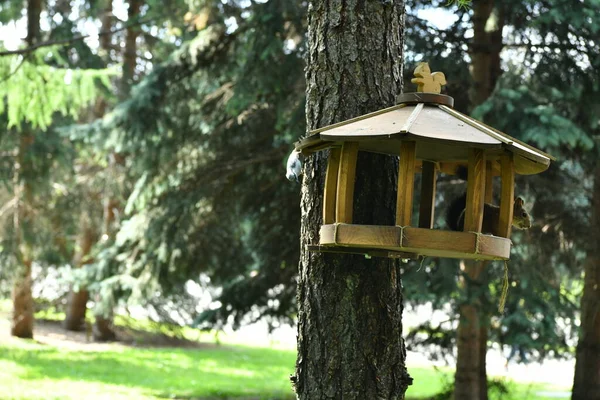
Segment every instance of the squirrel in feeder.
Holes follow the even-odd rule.
[[[446,221],[449,228],[455,231],[463,231],[466,205],[466,200],[467,196],[465,192],[463,195],[453,200],[448,209],[446,216]],[[500,208],[494,204],[484,203],[484,212],[481,232],[485,234],[490,234],[498,236]],[[518,229],[527,229],[531,227],[531,217],[524,207],[524,200],[518,196],[514,202],[512,226]],[[464,167],[459,167],[456,172],[460,178],[466,180],[467,169]]]

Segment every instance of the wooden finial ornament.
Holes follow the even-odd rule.
[[[440,72],[436,72],[432,73],[429,66],[427,62],[422,62],[417,65],[414,71],[415,78],[411,79],[411,82],[417,85],[417,92],[437,93],[438,95],[441,91],[441,86],[445,85],[446,81],[444,73]]]

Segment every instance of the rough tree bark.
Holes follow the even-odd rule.
[[[502,33],[505,22],[505,17],[502,5],[492,0],[473,1],[472,23],[474,35],[469,47],[469,52],[471,57],[470,72],[474,83],[469,91],[470,107],[472,109],[484,102],[492,93],[501,74],[500,55],[503,45]],[[481,301],[475,297],[471,297],[472,302],[459,306],[459,325],[457,331],[457,363],[455,379],[455,399],[468,400],[488,400],[488,395],[486,362],[489,316],[483,315],[480,307]],[[463,271],[469,279],[461,281],[462,290],[468,292],[482,285],[480,277],[481,273],[486,267],[486,262],[476,262],[468,261],[460,265]]]
[[[16,252],[19,263],[12,291],[13,310],[11,332],[13,336],[24,338],[32,338],[34,322],[34,305],[32,293],[33,221],[31,212],[34,206],[33,201],[33,189],[28,181],[31,179],[32,160],[28,153],[34,141],[34,135],[27,125],[20,134],[17,162],[15,166],[15,173],[14,186],[17,205],[14,216],[15,235],[17,235],[17,247]],[[42,0],[29,0],[27,4],[27,33],[26,42],[28,46],[33,46],[39,39],[41,33],[40,26],[40,17],[42,9]]]
[[[597,165],[594,172],[594,184],[592,204],[592,216],[590,237],[597,239],[591,241],[584,269],[585,276],[584,281],[584,289],[581,304],[581,324],[579,341],[576,352],[576,361],[572,400],[600,400],[600,249],[597,242],[600,234],[600,165]]]
[[[298,355],[295,374],[292,378],[298,399],[402,399],[411,379],[405,368],[405,347],[402,335],[402,285],[398,263],[388,259],[366,259],[360,256],[312,253],[306,250],[306,245],[318,243],[318,234],[322,219],[322,195],[326,158],[322,153],[308,157],[306,162],[301,202],[302,220],[298,291]],[[393,105],[402,83],[403,1],[322,0],[310,2],[308,11],[307,100],[306,108],[308,128],[313,129]],[[354,223],[394,225],[398,158],[361,153],[358,160],[355,195]]]

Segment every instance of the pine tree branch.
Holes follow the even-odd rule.
[[[15,75],[18,71],[23,65],[27,58],[28,57],[23,57],[20,62],[15,69],[5,76],[0,79],[0,83],[2,83],[6,81]]]
[[[53,40],[37,43],[36,44],[22,49],[6,51],[0,51],[0,57],[15,55],[23,55],[28,54],[40,48],[58,45],[65,45],[94,36],[98,36],[99,37],[109,35],[123,31],[135,26],[137,26],[157,20],[159,17],[157,16],[152,18],[137,21],[115,29],[100,32],[96,35],[86,34],[88,35],[77,35],[67,39],[57,40]]]

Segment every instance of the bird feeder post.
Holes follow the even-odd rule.
[[[512,153],[502,155],[500,160],[501,166],[501,192],[500,209],[498,229],[498,235],[502,237],[508,238],[510,237],[514,205],[514,191],[515,171],[514,158]]]
[[[421,198],[419,214],[419,227],[421,228],[432,229],[434,220],[434,211],[436,190],[437,172],[437,167],[435,163],[430,161],[423,161],[422,165],[421,184]]]
[[[481,232],[483,217],[485,189],[485,178],[486,166],[484,149],[469,149],[468,164],[468,172],[467,193],[464,228],[464,232]]]
[[[400,154],[398,180],[397,204],[396,217],[396,226],[410,226],[412,215],[412,207],[414,187],[415,164],[416,158],[416,142],[412,141],[402,141],[400,149]]]
[[[330,150],[324,188],[323,207],[323,224],[332,224],[336,222],[335,216],[336,208],[336,201],[338,177],[341,154],[341,148],[335,147]]]
[[[353,216],[353,201],[357,160],[359,144],[356,142],[344,142],[341,151],[337,184],[336,205],[336,222],[351,224]]]
[[[492,204],[493,200],[493,166],[492,161],[487,161],[486,164],[486,174],[485,193],[485,197],[484,199],[485,203]]]

